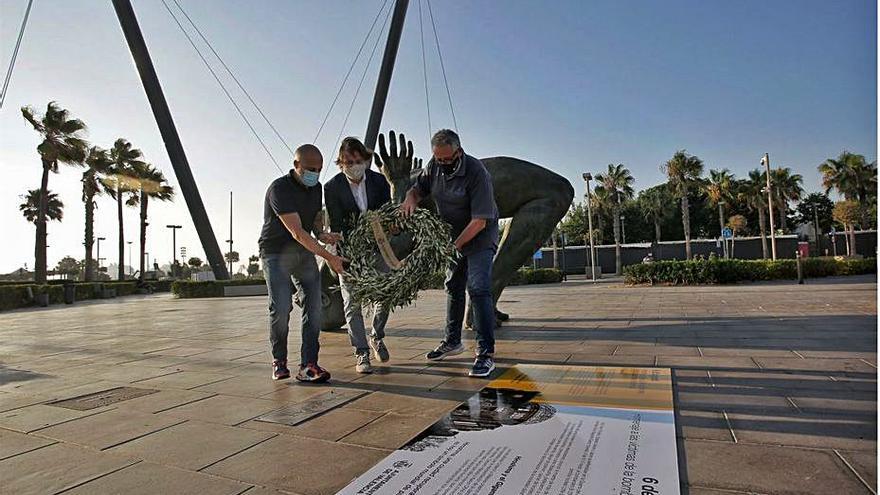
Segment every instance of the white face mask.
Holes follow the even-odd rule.
[[[343,168],[343,172],[350,180],[355,181],[359,181],[364,177],[367,166],[367,162],[362,162],[360,163],[354,164],[344,167]]]

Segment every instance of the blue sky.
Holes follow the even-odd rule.
[[[663,181],[659,165],[681,147],[701,157],[709,168],[727,167],[740,176],[757,166],[762,153],[769,152],[774,165],[785,165],[804,175],[808,192],[821,188],[816,165],[846,149],[877,159],[876,4],[870,1],[772,1],[562,2],[449,0],[432,2],[463,145],[474,156],[508,155],[533,161],[566,176],[580,192],[582,171],[597,171],[612,163],[625,163],[635,176],[637,190]],[[5,240],[0,247],[0,272],[33,265],[33,228],[17,212],[20,193],[39,186],[40,168],[35,149],[37,135],[25,125],[18,108],[29,103],[40,109],[53,99],[89,124],[89,140],[108,148],[117,137],[127,137],[176,184],[164,147],[109,1],[36,0],[5,106],[0,112],[0,165],[6,176],[0,183],[0,216]],[[343,2],[180,0],[292,146],[311,141],[382,0]],[[219,241],[227,239],[228,193],[234,191],[236,248],[245,257],[256,253],[264,189],[278,173],[158,0],[136,0],[134,6]],[[428,136],[418,18],[418,0],[411,2],[382,128],[403,131],[414,141],[417,154],[426,157]],[[49,266],[66,254],[82,257],[83,216],[78,171],[67,167],[49,181],[66,205],[65,221],[50,225]],[[182,199],[170,205],[152,204],[148,251],[163,263],[171,259],[171,240],[164,224],[181,223],[177,246],[187,246],[189,255],[203,256]],[[453,125],[430,32],[425,32],[433,127]],[[0,1],[0,62],[6,70],[26,0]],[[382,51],[381,43],[343,134],[363,135]],[[366,57],[357,66],[317,145],[330,156]],[[112,201],[100,199],[96,231],[107,239],[101,254],[115,252],[116,224]],[[263,124],[258,127],[285,169],[289,154]],[[126,239],[136,241],[137,211],[126,211]]]

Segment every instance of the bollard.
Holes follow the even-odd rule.
[[[797,270],[798,284],[804,284],[803,270],[802,263],[802,259],[800,250],[796,250],[796,260]]]

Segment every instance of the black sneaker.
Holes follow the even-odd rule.
[[[461,342],[453,346],[451,346],[444,342],[442,342],[438,347],[426,354],[426,358],[429,360],[441,360],[446,357],[461,354],[465,349]]]
[[[375,357],[381,362],[386,362],[390,360],[390,354],[382,339],[371,337],[369,343]]]
[[[487,355],[480,355],[482,356],[477,356],[470,372],[469,371],[469,376],[474,377],[487,377],[495,368],[495,364],[493,358]]]
[[[290,377],[290,372],[287,366],[287,360],[273,360],[273,372],[272,376],[273,380],[277,380],[286,379]]]

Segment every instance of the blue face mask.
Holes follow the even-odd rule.
[[[306,187],[312,187],[318,184],[320,177],[320,173],[318,172],[308,170],[304,170],[300,175],[303,183]]]

